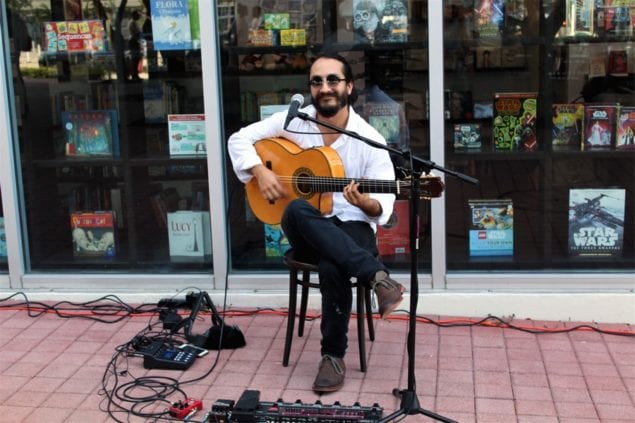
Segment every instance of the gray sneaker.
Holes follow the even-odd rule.
[[[346,370],[345,364],[343,359],[328,355],[324,355],[320,361],[318,373],[314,381],[312,389],[317,392],[333,392],[338,390],[343,386]]]
[[[404,286],[390,278],[387,272],[383,271],[378,271],[370,285],[377,297],[379,313],[382,319],[385,319],[401,302],[403,298]]]

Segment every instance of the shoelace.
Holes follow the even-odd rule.
[[[335,370],[337,374],[343,374],[343,369],[335,358],[329,355],[324,355],[322,361],[329,361]]]

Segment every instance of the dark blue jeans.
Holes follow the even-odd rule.
[[[368,284],[378,270],[386,270],[385,266],[376,258],[378,254],[374,232],[368,223],[357,221],[343,222],[336,217],[326,218],[316,209],[305,200],[297,199],[288,204],[282,219],[282,227],[294,251],[294,258],[298,260],[318,264],[320,287],[322,298],[322,309],[321,330],[322,336],[321,353],[341,358],[345,355],[347,344],[347,335],[352,305],[351,277],[355,277],[359,282]]]

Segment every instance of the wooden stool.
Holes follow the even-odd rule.
[[[289,268],[289,296],[288,317],[283,360],[283,367],[288,366],[289,358],[293,336],[296,313],[297,293],[297,286],[301,285],[301,300],[298,330],[298,336],[303,337],[305,323],[308,299],[308,293],[310,288],[319,288],[319,283],[311,282],[311,272],[318,273],[318,266],[315,264],[297,261],[293,257],[293,251],[289,250],[285,253],[284,262]],[[370,341],[374,341],[375,336],[372,313],[371,296],[371,290],[366,288],[364,285],[358,282],[353,282],[352,286],[356,288],[356,304],[360,365],[361,371],[365,372],[367,367],[366,362],[364,318],[364,309],[366,314]],[[298,272],[302,271],[302,278],[298,279]]]

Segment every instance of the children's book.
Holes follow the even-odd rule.
[[[584,123],[585,125],[583,150],[598,149],[609,149],[613,147],[615,142],[615,136],[617,105],[599,105],[591,104],[585,106],[585,116]]]
[[[532,151],[537,149],[536,123],[537,115],[537,93],[533,92],[518,92],[516,93],[495,93],[493,109],[494,113],[494,117],[492,133],[495,149],[500,150],[517,150]]]
[[[112,211],[91,211],[87,212],[75,212],[70,214],[70,224],[72,233],[73,249],[73,253],[74,257],[114,257],[117,253],[114,216]]]
[[[280,225],[281,224],[264,224],[265,248],[265,253],[266,257],[283,257],[285,253],[290,247],[289,242]]]
[[[623,150],[631,150],[635,149],[635,107],[629,107],[621,106],[619,109],[617,121],[616,140],[616,149]]]
[[[622,253],[624,230],[625,202],[625,190],[618,188],[594,188],[592,189],[570,189],[569,194],[569,254],[573,257],[619,257]]]
[[[196,257],[200,258],[211,255],[211,243],[210,214],[206,211],[181,210],[167,214],[167,224],[170,258],[179,261],[187,260]]]
[[[470,256],[509,256],[513,255],[514,248],[513,221],[513,205],[511,199],[494,199],[490,200],[484,199],[475,200],[468,200],[470,212],[468,228],[469,232],[469,252]]]
[[[377,245],[380,256],[386,256],[398,254],[408,254],[410,250],[409,225],[409,204],[408,200],[397,200],[394,204],[393,212],[387,224],[377,226]]]
[[[154,49],[158,51],[165,50],[181,50],[192,49],[192,41],[188,0],[151,0],[150,5],[152,20],[152,29]]]
[[[407,128],[403,128],[406,124],[405,119],[405,113],[401,103],[394,101],[386,101],[382,102],[368,102],[364,104],[362,113],[367,120],[385,139],[388,145],[397,148],[407,145]]]
[[[64,129],[66,143],[65,154],[70,157],[81,156],[119,156],[119,142],[117,110],[90,110],[88,111],[65,111],[61,113],[62,124]]]
[[[480,148],[482,144],[481,137],[481,125],[478,123],[462,123],[453,125],[453,131],[454,149],[476,149]]]
[[[629,36],[633,34],[633,29],[635,25],[635,3],[631,0],[604,0],[604,30],[607,35],[625,36]]]
[[[582,136],[584,132],[584,104],[580,103],[571,103],[569,104],[553,104],[552,129],[552,147],[555,149],[579,149],[582,142]]]
[[[169,151],[171,156],[190,155],[206,155],[205,114],[179,114],[177,115],[168,115]]]

